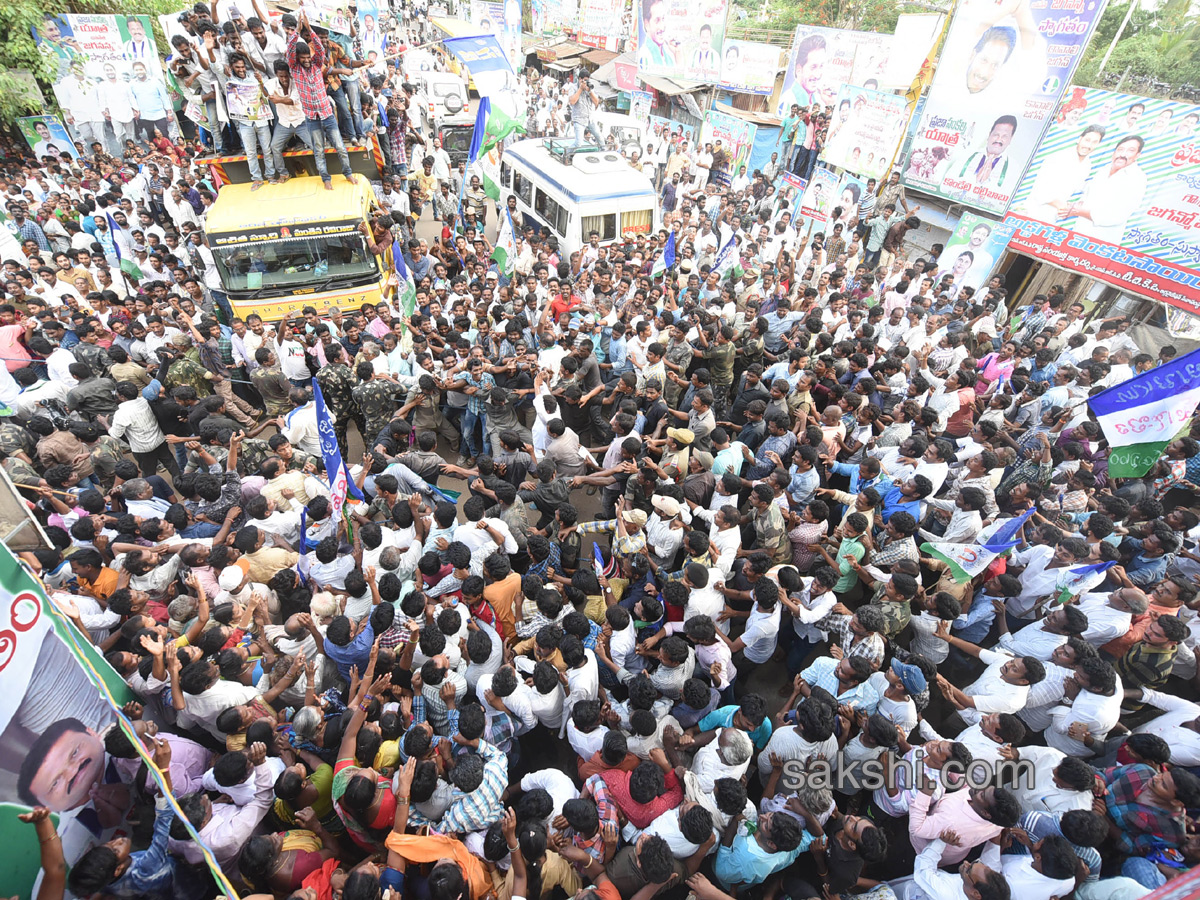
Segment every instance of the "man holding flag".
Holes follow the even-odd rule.
[[[669,234],[662,254],[654,264],[651,273],[651,278],[656,279],[661,276],[672,270],[676,262],[676,233],[673,229]]]
[[[340,517],[348,494],[359,500],[364,500],[363,495],[350,478],[338,444],[332,416],[323,397],[319,383],[314,379],[312,383],[313,395],[316,411],[317,430],[329,488],[332,507],[331,517],[335,520]]]

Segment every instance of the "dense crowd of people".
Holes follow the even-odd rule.
[[[1087,398],[1174,358],[1173,348],[1143,353],[1121,318],[1099,319],[1060,289],[1015,299],[998,276],[976,292],[905,239],[917,211],[894,178],[831,215],[829,232],[798,227],[780,190],[782,170],[806,171],[822,114],[799,110],[771,168],[745,180],[681,137],[651,172],[663,186],[664,230],[561,256],[555,239],[525,224],[513,274],[497,269],[483,226],[491,208],[471,174],[458,235],[447,156],[410,171],[414,140],[435,140],[400,89],[365,114],[389,110],[388,167],[367,241],[382,248],[401,237],[417,307],[406,317],[396,296],[351,310],[305,308],[280,320],[232,316],[203,226],[217,188],[195,164],[199,143],[133,144],[123,161],[81,144],[78,160],[6,160],[1,187],[24,257],[7,259],[0,317],[0,462],[54,545],[21,557],[139,698],[123,710],[177,805],[168,804],[122,728],[107,731],[89,783],[46,774],[63,734],[48,729],[22,765],[18,785],[41,845],[47,896],[210,897],[216,892],[176,806],[244,897],[484,899],[815,898],[1030,900],[1137,898],[1200,863],[1192,816],[1200,806],[1198,441],[1179,436],[1143,479],[1110,478],[1107,445]],[[340,87],[319,74],[330,41],[301,16],[267,35],[260,20],[216,22],[198,5],[179,56],[225,46],[232,72],[248,63],[295,87],[312,133],[339,143]],[[132,831],[65,864],[50,816],[99,799],[110,767],[131,788],[116,811]],[[968,582],[927,546],[980,545],[1021,518],[1017,545]],[[312,384],[320,387],[354,483],[342,515],[335,515]],[[672,231],[677,265],[652,274]],[[444,224],[432,243],[415,235],[426,215]],[[545,110],[547,85],[527,79],[533,109]],[[419,40],[422,21],[403,22],[396,42]],[[266,41],[279,59],[238,55]],[[360,96],[392,92],[372,76]]]

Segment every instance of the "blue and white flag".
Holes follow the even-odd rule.
[[[663,252],[652,268],[651,274],[651,278],[655,278],[663,274],[676,264],[676,235],[673,229],[669,234]]]
[[[720,250],[712,265],[711,271],[716,272],[721,275],[739,261],[735,238],[731,236],[730,238]]]
[[[1072,596],[1076,596],[1089,592],[1105,580],[1107,571],[1118,563],[1114,559],[1106,562],[1076,567],[1066,570],[1064,575],[1060,577],[1056,583],[1059,602],[1066,602]]]
[[[443,46],[461,63],[467,67],[481,97],[489,97],[503,90],[515,76],[511,62],[494,35],[487,34],[443,39]]]
[[[1141,477],[1149,471],[1168,445],[1188,424],[1200,401],[1200,348],[1092,396],[1087,401],[1112,449],[1109,460],[1109,477]]]
[[[338,445],[331,415],[328,409],[318,382],[314,377],[312,384],[316,411],[318,434],[327,478],[329,482],[332,507],[332,515],[335,520],[339,518],[348,494],[360,500],[364,499],[362,494],[350,479]]]
[[[310,563],[307,555],[308,549],[306,537],[307,535],[307,510],[302,508],[300,519],[300,528],[298,550],[299,557],[297,565],[297,572],[303,585],[307,585]]]
[[[960,584],[965,584],[984,571],[996,557],[1015,547],[1019,542],[1018,534],[1021,528],[1037,510],[1032,507],[1019,516],[1002,521],[996,529],[980,543],[926,542],[919,547],[923,552],[947,565],[955,581]]]

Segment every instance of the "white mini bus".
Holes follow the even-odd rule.
[[[661,226],[661,217],[657,194],[649,177],[633,168],[617,153],[585,146],[573,151],[570,140],[529,139],[505,147],[501,165],[502,204],[514,194],[520,221],[513,221],[517,229],[528,223],[550,231],[558,240],[560,258],[565,259],[587,245],[591,231],[598,232],[600,244],[608,244],[629,235],[650,234]]]

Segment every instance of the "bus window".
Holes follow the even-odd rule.
[[[539,188],[536,193],[535,211],[541,216],[560,237],[565,237],[567,230],[568,215],[566,209]]]
[[[621,211],[621,221],[620,234],[625,235],[630,233],[639,234],[648,234],[652,231],[653,215],[653,210],[647,209],[646,210],[626,211]]]
[[[511,189],[512,185],[512,167],[502,161],[500,173],[502,186]]]
[[[514,170],[513,175],[513,190],[520,200],[528,207],[533,207],[533,189],[532,182],[525,176],[521,172]]]
[[[583,216],[581,220],[582,236],[584,240],[589,240],[591,232],[598,232],[600,241],[607,241],[614,240],[617,236],[615,212],[601,215]]]

